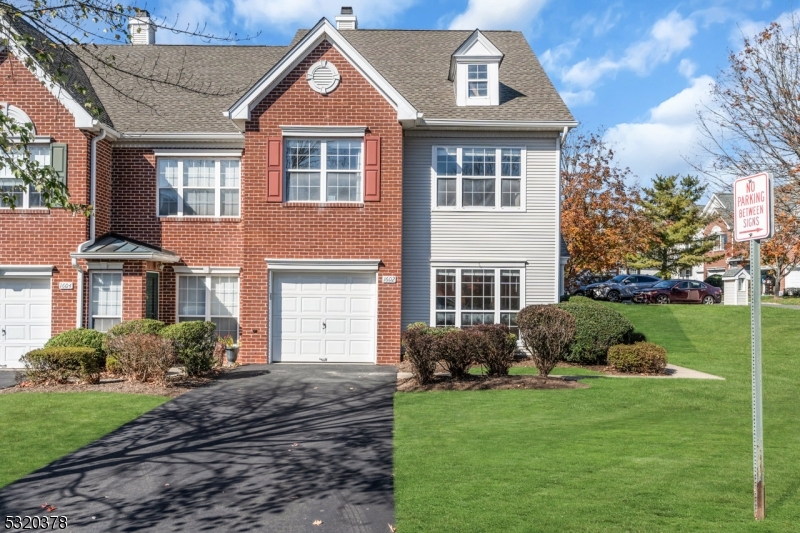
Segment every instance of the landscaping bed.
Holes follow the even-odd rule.
[[[579,382],[574,379],[560,376],[551,376],[546,379],[533,375],[513,375],[492,377],[474,375],[455,380],[447,376],[437,376],[430,382],[426,384],[420,384],[414,377],[398,381],[397,390],[401,392],[456,390],[496,390],[519,389],[564,389],[587,388],[587,384]]]

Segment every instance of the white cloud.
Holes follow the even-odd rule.
[[[573,86],[587,88],[595,84],[604,76],[616,73],[621,70],[629,70],[641,75],[646,75],[658,65],[671,59],[673,55],[684,50],[690,46],[692,37],[697,33],[696,23],[690,18],[684,18],[674,11],[665,17],[657,21],[651,29],[649,37],[628,47],[620,59],[614,59],[608,56],[598,59],[586,59],[565,70],[561,76],[562,81]]]
[[[561,91],[560,95],[568,107],[572,108],[588,104],[593,102],[595,95],[594,91],[588,90],[584,90],[580,91]]]
[[[593,13],[588,13],[572,24],[572,29],[579,33],[583,33],[590,29],[593,35],[597,37],[604,35],[614,28],[621,18],[621,13],[615,11],[621,4],[614,4],[606,9],[605,13],[599,17]]]
[[[694,173],[683,157],[696,157],[698,144],[702,139],[696,120],[696,112],[699,105],[710,102],[709,95],[714,82],[710,76],[705,75],[691,80],[690,86],[650,110],[646,121],[635,123],[622,123],[607,129],[604,139],[616,147],[619,161],[622,166],[627,166],[647,184],[658,173],[664,175]]]
[[[548,49],[538,57],[543,67],[547,70],[555,70],[569,60],[580,41],[579,38],[559,45],[554,48]]]
[[[697,66],[694,62],[687,58],[683,58],[680,62],[678,68],[679,73],[688,79],[692,78],[697,68]]]
[[[503,0],[499,2],[495,0],[469,0],[467,10],[456,16],[450,24],[448,29],[464,29],[473,30],[477,28],[484,29],[512,29],[523,30],[528,29],[537,15],[547,2],[547,0]]]
[[[279,32],[283,34],[293,34],[298,27],[310,28],[323,17],[327,17],[332,23],[340,11],[342,4],[352,6],[360,27],[383,27],[396,16],[412,6],[417,0],[349,0],[345,2],[341,0],[232,0],[235,15],[243,20],[249,28],[270,32]]]

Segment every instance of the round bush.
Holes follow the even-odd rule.
[[[65,331],[51,338],[45,345],[45,347],[83,347],[94,348],[100,356],[105,356],[105,350],[103,344],[105,334],[96,330],[80,328],[81,329],[73,329]]]
[[[662,374],[666,368],[667,362],[667,353],[664,348],[653,343],[645,342],[638,342],[630,345],[616,345],[611,347],[608,352],[608,363],[615,369],[621,372],[647,373]]]
[[[194,321],[188,321],[175,324],[163,328],[160,333],[162,337],[169,339],[173,341],[178,359],[183,365],[188,376],[198,376],[212,369],[215,362],[214,353],[216,341],[214,333],[216,329],[216,324],[212,322]]]
[[[619,344],[623,344],[629,341],[634,330],[633,324],[623,315],[617,311],[599,303],[585,304],[571,302],[557,304],[558,308],[565,310],[575,318],[576,324],[575,335],[568,354],[565,359],[570,362],[581,364],[602,364],[606,362],[607,354],[610,347]]]
[[[577,295],[578,296],[571,296],[567,302],[571,304],[584,305],[593,305],[598,306],[598,305],[602,306],[603,304],[595,300],[585,296],[581,296]]]
[[[540,375],[546,378],[559,361],[565,358],[569,351],[569,347],[574,337],[576,325],[574,317],[566,311],[551,305],[534,305],[526,307],[519,311],[517,318],[521,337],[533,360]]]
[[[41,382],[54,381],[60,383],[66,383],[70,377],[78,377],[89,383],[98,383],[105,359],[97,350],[91,347],[72,347],[52,346],[31,351],[24,355],[21,360],[25,366],[25,378],[34,382]]]
[[[151,319],[138,319],[124,322],[111,327],[106,334],[106,340],[107,342],[116,337],[132,334],[159,334],[165,326],[163,322]]]
[[[420,322],[409,325],[407,329],[402,335],[402,342],[406,349],[405,354],[405,358],[412,364],[412,372],[420,384],[425,384],[429,382],[433,379],[438,358],[436,342],[437,338],[433,330],[436,328],[431,328],[425,323]]]

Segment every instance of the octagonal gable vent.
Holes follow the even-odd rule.
[[[322,94],[329,94],[337,88],[341,78],[340,74],[333,64],[324,60],[322,60],[312,65],[307,74],[307,80],[311,88],[315,91]]]

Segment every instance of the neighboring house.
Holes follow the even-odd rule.
[[[728,193],[718,193],[712,194],[702,210],[702,215],[713,217],[703,230],[701,236],[714,236],[715,247],[707,255],[712,257],[722,255],[717,259],[697,266],[691,270],[683,273],[682,277],[700,280],[704,280],[711,275],[722,275],[734,264],[740,262],[740,258],[731,258],[729,253],[733,244],[733,195]]]
[[[20,59],[32,52],[10,45],[0,56],[0,98],[8,115],[36,126],[35,156],[62,172],[74,201],[95,206],[90,218],[42,207],[35,190],[23,193],[17,210],[0,209],[0,366],[19,366],[19,357],[54,334],[76,326],[105,330],[123,320],[150,317],[165,321],[210,320],[240,343],[242,362],[399,362],[402,330],[412,322],[459,326],[500,322],[514,326],[517,311],[528,304],[556,302],[563,286],[563,253],[559,231],[559,159],[561,139],[576,123],[520,32],[360,30],[353,14],[337,17],[338,29],[323,18],[312,30],[300,30],[289,47],[157,45],[146,12],[130,22],[141,27],[132,46],[106,47],[131,71],[153,72],[168,81],[179,75],[210,91],[206,95],[111,72],[106,75],[127,99],[77,64],[70,73],[88,92],[53,85],[42,68],[26,69]],[[103,115],[91,117],[83,105],[89,98],[102,103]],[[14,186],[13,176],[2,176],[2,186]]]

